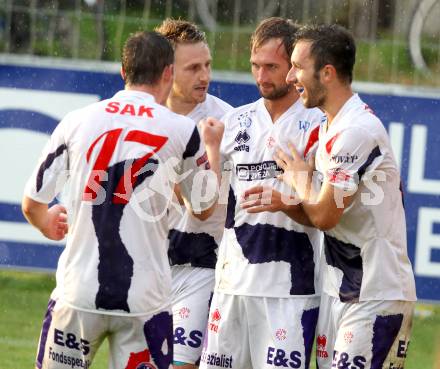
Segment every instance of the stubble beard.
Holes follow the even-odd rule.
[[[308,89],[308,92],[306,89],[307,94],[307,98],[303,100],[304,106],[307,108],[313,108],[320,107],[324,105],[326,99],[327,91],[325,87],[319,83],[316,83]]]
[[[285,85],[281,87],[277,87],[275,86],[272,92],[265,94],[264,95],[259,85],[258,87],[260,94],[262,97],[268,100],[276,100],[281,98],[285,96],[290,92],[291,88],[291,86],[286,84],[287,85]]]

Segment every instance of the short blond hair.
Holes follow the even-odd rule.
[[[207,43],[206,37],[205,33],[198,28],[197,25],[191,22],[179,19],[168,18],[163,21],[161,25],[155,28],[155,31],[162,35],[170,41],[174,48],[179,44],[192,44],[202,42]]]

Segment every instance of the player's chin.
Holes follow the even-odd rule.
[[[195,102],[200,103],[204,102],[206,100],[207,92],[208,91],[195,91],[192,96]]]
[[[301,96],[302,102],[305,108],[310,109],[315,108],[319,105],[316,102],[310,99],[303,95]]]
[[[261,87],[260,85],[259,89],[260,95],[264,98],[270,98],[272,95],[274,91],[274,88],[272,87]]]

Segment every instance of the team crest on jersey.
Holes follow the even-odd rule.
[[[179,311],[179,315],[181,319],[185,319],[189,317],[190,313],[190,309],[186,307],[182,307]]]
[[[269,136],[266,142],[266,144],[268,148],[272,148],[275,147],[276,143],[275,137],[274,139],[271,135],[270,138]]]
[[[208,324],[208,329],[216,333],[218,332],[218,323],[221,319],[221,315],[218,309],[217,309],[211,314],[211,318],[209,323]]]
[[[317,356],[323,358],[328,358],[328,353],[326,349],[327,341],[327,337],[324,335],[318,335],[317,339],[316,340],[317,352]]]
[[[353,177],[348,172],[340,168],[336,168],[334,169],[330,169],[328,172],[328,179],[330,183],[344,183],[350,180]]]
[[[135,353],[131,352],[129,358],[128,362],[125,368],[126,369],[156,369],[156,368],[150,361],[150,353],[148,349],[143,350],[143,351]]]
[[[276,330],[275,335],[276,339],[281,341],[286,339],[287,337],[287,330],[282,328],[280,328]]]
[[[235,142],[239,145],[233,148],[236,151],[244,151],[249,152],[249,146],[244,143],[248,142],[250,139],[250,137],[246,130],[246,129],[239,131],[235,138]]]
[[[252,125],[252,121],[250,117],[249,116],[249,112],[245,112],[241,114],[238,117],[239,124],[241,128],[248,128]]]

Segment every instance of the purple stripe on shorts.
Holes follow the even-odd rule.
[[[57,301],[50,299],[48,303],[48,305],[46,313],[43,322],[42,330],[41,331],[40,340],[37,358],[36,363],[36,368],[41,369],[43,361],[47,339],[49,329],[51,324],[52,318],[53,309]]]
[[[312,349],[314,340],[316,327],[318,318],[319,308],[318,307],[303,311],[301,319],[301,323],[303,330],[303,334],[305,354],[305,368],[308,369],[310,364],[311,354]]]
[[[155,363],[158,369],[168,369],[172,363],[173,355],[173,326],[172,317],[166,310],[155,315],[144,324],[144,335],[154,363]],[[162,349],[164,341],[167,343],[168,352],[164,353]]]
[[[377,316],[373,327],[372,350],[372,354],[371,369],[381,369],[386,358],[398,334],[402,324],[403,318],[403,314],[395,314],[397,315]]]

